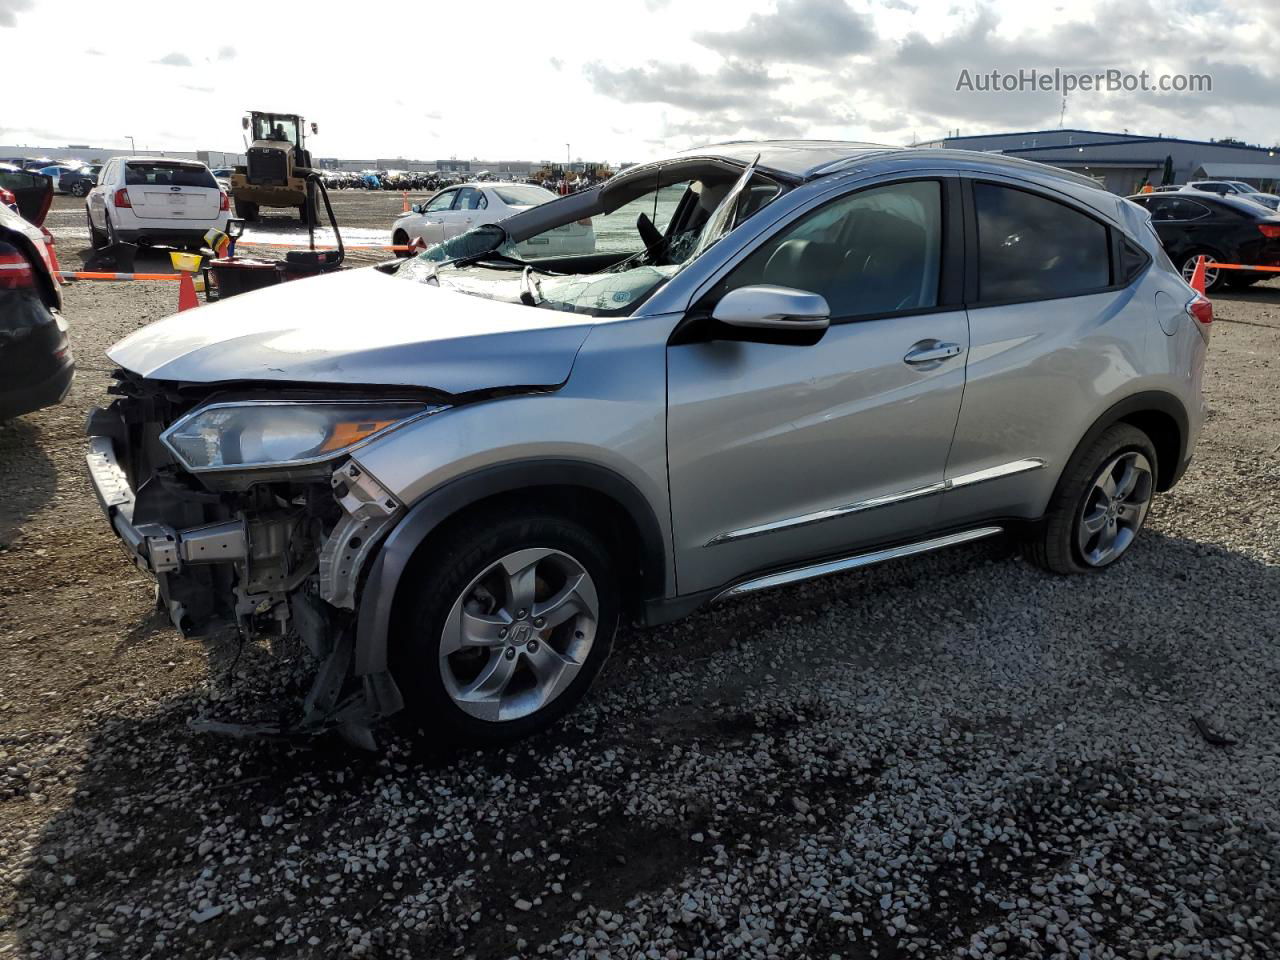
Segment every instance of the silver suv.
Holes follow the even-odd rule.
[[[476,742],[521,737],[550,723],[580,699],[604,663],[621,618],[657,625],[719,600],[1006,532],[1021,537],[1032,560],[1057,573],[1097,572],[1124,556],[1140,530],[1153,494],[1171,488],[1185,469],[1202,424],[1201,376],[1212,312],[1169,263],[1142,209],[1062,170],[988,154],[822,142],[773,142],[707,147],[627,170],[601,185],[455,237],[416,258],[270,288],[157,322],[114,346],[117,400],[90,416],[89,466],[105,510],[134,562],[157,578],[161,600],[181,630],[202,635],[228,625],[250,638],[301,636],[320,663],[296,729],[337,729],[367,742],[372,722],[407,706],[426,715],[429,730]],[[597,243],[591,254],[544,256],[554,232],[590,220]]]

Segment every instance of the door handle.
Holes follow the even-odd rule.
[[[963,352],[962,345],[930,339],[916,342],[904,357],[904,362],[911,365],[935,364],[947,359],[957,356]]]

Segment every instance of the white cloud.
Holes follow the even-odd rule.
[[[311,145],[317,156],[524,159],[563,158],[567,141],[574,156],[633,161],[715,139],[750,136],[817,136],[892,142],[938,136],[957,126],[967,133],[1057,126],[1062,97],[1052,94],[987,95],[955,92],[957,72],[1026,67],[1209,72],[1216,82],[1213,95],[1074,94],[1068,102],[1066,125],[1203,138],[1231,136],[1269,144],[1280,139],[1280,64],[1272,50],[1280,13],[1274,0],[1237,0],[1228,11],[1199,0],[1078,0],[1057,9],[1015,0],[723,0],[681,4],[657,0],[614,4],[602,14],[528,17],[524,0],[489,0],[485,20],[510,27],[486,31],[483,48],[451,38],[449,21],[388,29],[386,18],[344,17],[290,47],[283,68],[281,38],[297,34],[295,7],[227,0],[214,18],[200,5],[169,5],[163,17],[102,18],[100,4],[86,0],[0,0],[2,55],[13,76],[42,76],[42,96],[5,101],[6,140],[53,147],[68,142],[127,146],[126,132],[150,148],[240,150],[240,115],[249,108],[297,111],[321,126]],[[83,78],[101,76],[106,63],[115,97],[85,98]],[[93,23],[92,52],[67,43],[66,23]],[[314,82],[298,83],[298,58]]]
[[[17,22],[16,13],[31,9],[33,5],[33,0],[0,0],[0,27],[15,27]]]

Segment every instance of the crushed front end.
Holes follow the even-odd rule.
[[[311,733],[336,728],[358,742],[372,746],[371,723],[401,708],[401,698],[389,674],[353,677],[351,668],[360,580],[382,540],[404,513],[404,506],[351,458],[350,452],[367,440],[443,407],[422,397],[371,400],[358,396],[318,399],[273,388],[269,396],[245,389],[192,386],[145,379],[120,371],[111,389],[115,401],[89,414],[87,466],[99,501],[132,562],[157,582],[159,602],[184,636],[213,636],[232,628],[247,640],[272,642],[298,636],[320,664],[297,723],[285,729],[209,723],[204,728],[227,733]]]

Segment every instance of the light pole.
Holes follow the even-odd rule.
[[[130,140],[131,144],[131,153],[136,153],[136,148],[134,142],[134,137],[132,136],[126,135],[126,138]]]

